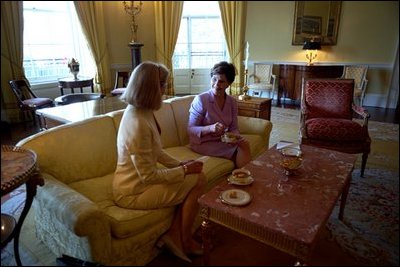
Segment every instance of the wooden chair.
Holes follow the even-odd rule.
[[[116,75],[114,88],[111,92],[111,93],[113,96],[122,95],[123,91],[124,92],[129,80],[130,74],[130,72],[128,71],[116,71]]]
[[[249,76],[249,80],[253,77],[253,82],[248,85],[249,88],[248,95],[258,97],[266,97],[273,98],[276,91],[277,93],[277,79],[276,75],[272,74],[273,64],[254,63],[254,73]]]
[[[40,124],[40,117],[36,115],[36,110],[41,108],[50,107],[54,106],[54,101],[49,98],[42,98],[35,95],[31,89],[29,82],[25,79],[21,79],[17,80],[10,80],[9,83],[12,91],[16,98],[18,106],[24,114],[27,112],[31,113],[34,124],[36,125],[36,117]]]
[[[359,106],[363,106],[363,103],[368,82],[366,78],[368,67],[367,65],[346,65],[343,70],[342,79],[354,79],[354,97],[357,102],[356,102]]]
[[[356,106],[353,102],[354,79],[326,79],[304,79],[303,83],[301,103],[300,142],[303,144],[354,154],[362,153],[361,176],[364,176],[364,172],[368,156],[370,152],[371,140],[368,131],[368,123],[369,115],[367,111],[360,106]],[[362,122],[353,120],[353,116],[362,118]]]

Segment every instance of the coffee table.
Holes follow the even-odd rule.
[[[40,118],[41,128],[48,129],[60,125],[73,122],[79,121],[98,115],[105,114],[109,112],[118,110],[125,109],[128,104],[124,102],[118,97],[106,97],[100,99],[92,100],[65,105],[48,108],[39,109],[35,112]]]
[[[280,165],[283,155],[274,146],[265,152],[245,166],[252,174],[254,181],[251,185],[234,185],[223,181],[199,198],[199,202],[201,209],[204,252],[203,260],[205,265],[209,265],[210,249],[210,232],[211,222],[224,226],[294,256],[301,262],[308,263],[319,234],[329,218],[336,203],[341,195],[339,218],[343,218],[343,213],[353,171],[356,155],[348,154],[309,146],[301,145],[303,161],[301,166],[292,176],[286,176],[284,171]],[[223,191],[235,188],[243,190],[251,195],[251,202],[244,206],[233,206],[223,203],[219,197]]]

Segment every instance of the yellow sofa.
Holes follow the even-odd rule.
[[[123,111],[121,110],[87,119],[83,121],[62,125],[33,135],[18,142],[17,146],[34,150],[37,154],[39,166],[45,180],[45,185],[39,188],[33,204],[35,219],[36,235],[42,241],[57,255],[66,254],[82,259],[108,265],[144,265],[151,261],[159,252],[156,246],[157,239],[169,228],[173,215],[174,207],[154,210],[133,210],[120,208],[114,204],[112,194],[112,181],[117,159],[116,144],[117,132]],[[155,113],[161,128],[161,136],[164,147],[168,152],[180,159],[195,159],[201,156],[188,148],[187,124],[189,107],[194,95],[164,100],[162,108]],[[269,140],[272,124],[265,120],[239,116],[239,127],[241,132],[251,145],[252,158],[269,147]],[[235,168],[233,162],[220,158],[211,157],[204,165],[204,171],[208,180],[208,189],[221,180]]]

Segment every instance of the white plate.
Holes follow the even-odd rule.
[[[232,175],[228,177],[228,182],[235,185],[247,185],[251,184],[254,180],[254,178],[250,176],[249,176],[245,179],[238,179],[236,178]]]
[[[246,205],[251,202],[251,198],[250,194],[245,191],[238,189],[230,189],[222,192],[220,196],[221,200],[223,203],[235,206],[242,206]]]
[[[296,148],[289,147],[281,149],[281,153],[285,156],[291,156],[300,157],[302,153],[301,150],[300,150]]]

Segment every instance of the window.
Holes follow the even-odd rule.
[[[220,14],[219,6],[217,1],[185,1],[183,11],[181,23],[173,58],[173,69],[192,69],[211,68],[215,63],[223,60],[227,60],[227,52],[226,45]]]
[[[77,59],[80,64],[80,71],[79,75],[85,76],[94,77],[96,70],[95,64],[78,20],[73,1],[23,1],[24,30],[24,54],[23,65],[27,79],[33,84],[39,84],[56,82],[58,78],[73,76],[69,72],[67,64],[71,58]]]

